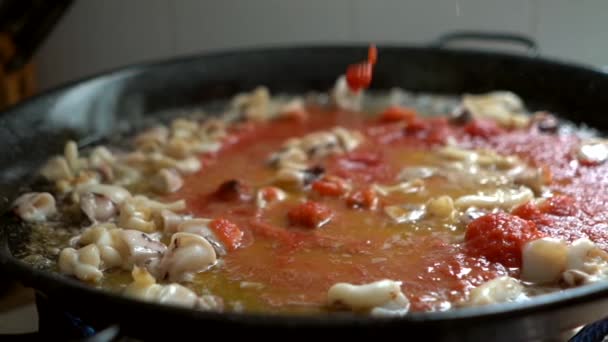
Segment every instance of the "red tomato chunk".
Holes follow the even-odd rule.
[[[219,218],[214,220],[210,223],[210,227],[215,233],[218,237],[226,246],[229,250],[233,250],[237,249],[240,245],[243,237],[243,233],[235,223],[223,218]]]
[[[312,189],[319,194],[323,196],[338,197],[342,196],[347,190],[347,187],[343,180],[335,179],[323,179],[315,181],[312,185]]]
[[[360,190],[353,193],[346,198],[346,202],[349,207],[353,208],[374,209],[377,205],[378,199],[376,194],[374,190],[370,188],[364,190]]]
[[[330,221],[333,215],[332,211],[328,207],[316,202],[309,201],[292,208],[288,213],[288,217],[291,224],[302,226],[306,228],[318,228]]]
[[[482,256],[492,262],[498,262],[507,267],[521,267],[522,248],[525,243],[542,237],[535,224],[519,217],[504,213],[497,213],[483,216],[475,220],[468,225],[465,235],[465,241],[468,252],[476,256]]]

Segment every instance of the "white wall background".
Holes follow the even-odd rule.
[[[608,65],[608,0],[306,0],[77,0],[73,6],[41,48],[37,56],[40,87],[46,88],[100,71],[136,62],[207,51],[245,46],[288,44],[311,42],[363,42],[424,43],[447,31],[459,29],[473,29],[524,33],[536,39],[543,55],[599,66]]]

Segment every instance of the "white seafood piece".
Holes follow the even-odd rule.
[[[454,201],[455,208],[464,209],[472,207],[483,208],[500,208],[505,210],[509,210],[514,207],[534,199],[534,193],[529,188],[522,186],[515,189],[498,189],[492,193],[469,195],[461,196]]]
[[[143,268],[135,267],[132,272],[133,282],[127,286],[123,294],[129,297],[141,300],[163,304],[179,306],[203,310],[221,311],[223,308],[223,303],[221,299],[211,295],[199,296],[191,290],[179,284],[171,284],[165,285],[157,284],[155,278]]]
[[[295,167],[284,167],[278,170],[274,182],[280,184],[284,184],[290,186],[299,187],[303,186],[306,182],[306,177],[307,175],[305,169],[307,165],[303,165]]]
[[[360,285],[355,285],[347,283],[338,283],[333,285],[328,292],[328,299],[329,305],[345,306],[353,310],[369,310],[373,316],[400,316],[404,315],[408,312],[410,304],[408,300],[401,290],[401,282],[389,280],[381,280],[376,282]]]
[[[576,155],[578,159],[583,162],[590,163],[602,163],[608,160],[608,140],[604,139],[588,139],[580,142],[576,150]]]
[[[119,163],[114,164],[112,169],[114,174],[113,183],[118,186],[127,186],[136,183],[142,179],[142,171],[134,167],[132,167],[126,164]]]
[[[215,251],[213,247],[204,237],[190,233],[180,232],[173,234],[167,253],[164,256],[160,264],[160,268],[161,279],[166,279],[179,282],[192,280],[195,274],[206,271],[216,263],[217,259]]]
[[[56,156],[47,161],[40,171],[41,175],[47,179],[51,181],[67,180],[73,178],[74,175],[64,156]]]
[[[421,219],[425,216],[426,210],[425,205],[417,205],[406,206],[393,205],[384,207],[384,212],[390,217],[397,223],[408,223],[417,221]]]
[[[147,233],[151,233],[157,230],[156,223],[154,220],[153,211],[148,207],[143,205],[138,201],[133,200],[131,201],[125,201],[120,207],[120,214],[118,220],[118,224],[121,228],[138,230]]]
[[[148,233],[155,232],[158,228],[154,217],[159,217],[162,210],[177,211],[185,210],[186,206],[184,200],[179,200],[174,202],[166,203],[153,200],[141,195],[137,195],[129,200],[124,202],[120,207],[120,212],[118,221],[118,225],[123,228],[133,229]]]
[[[111,200],[115,204],[119,205],[131,198],[130,192],[124,188],[120,186],[103,184],[88,184],[76,187],[76,191],[81,197],[85,194],[90,193],[103,196]]]
[[[281,105],[278,109],[278,117],[289,117],[287,116],[292,115],[295,113],[306,113],[306,108],[305,110],[304,102],[302,98],[295,98],[293,99],[292,99],[286,103]]]
[[[608,253],[600,249],[591,240],[582,238],[575,241],[569,246],[566,264],[566,271],[562,274],[562,278],[567,285],[574,286],[590,283],[608,278]]]
[[[186,209],[186,204],[185,200],[178,200],[171,202],[162,202],[154,200],[142,195],[137,195],[133,197],[133,201],[154,211],[160,211],[164,209],[174,211],[182,211]]]
[[[169,131],[167,127],[163,126],[157,126],[149,129],[137,135],[134,140],[135,145],[138,149],[145,150],[156,150],[165,145],[167,142],[169,135]]]
[[[109,149],[104,146],[98,146],[93,149],[90,154],[88,158],[89,162],[89,166],[97,168],[103,165],[112,164],[116,161],[115,157]]]
[[[147,233],[151,233],[157,230],[154,220],[153,212],[151,208],[141,204],[139,201],[126,201],[120,206],[118,222],[119,226],[126,229],[132,229]]]
[[[468,298],[467,305],[476,306],[524,300],[527,298],[523,285],[517,279],[507,276],[502,276],[488,281],[477,287],[471,290]]]
[[[192,137],[190,138],[172,138],[167,144],[164,149],[164,152],[169,156],[179,160],[191,157],[192,156],[197,153],[206,153],[219,151],[222,147],[221,142],[206,139],[202,141],[200,137]]]
[[[101,262],[100,269],[107,269],[115,267],[121,267],[124,269],[130,270],[134,265],[144,267],[144,266],[153,271],[155,271],[167,247],[159,241],[150,235],[134,230],[126,230],[117,228],[112,224],[103,224],[91,227],[84,231],[78,242],[79,245],[91,244],[95,244],[99,250],[102,263]]]
[[[179,215],[171,211],[166,209],[162,209],[156,216],[157,223],[157,227],[167,234],[172,234],[176,232],[180,224],[189,219],[187,216]]]
[[[176,118],[171,123],[171,136],[181,138],[188,138],[196,134],[200,126],[198,122],[196,121],[184,118]]]
[[[363,91],[353,92],[348,85],[345,76],[341,75],[337,80],[331,93],[331,97],[335,105],[340,109],[348,110],[353,111],[357,111],[361,110],[363,94]]]
[[[395,192],[408,193],[415,192],[421,190],[424,186],[424,182],[420,179],[414,179],[416,180],[402,182],[392,185],[388,185],[372,184],[372,189],[379,194],[385,196]]]
[[[231,105],[233,109],[243,114],[246,119],[256,121],[263,121],[269,119],[272,113],[270,109],[271,103],[270,93],[266,87],[261,86],[254,89],[252,92],[238,95],[232,101]]]
[[[256,206],[261,209],[265,208],[269,204],[274,202],[278,202],[282,201],[286,199],[287,195],[284,191],[276,187],[267,187],[261,188],[257,191],[256,196]]]
[[[484,94],[474,95],[468,94],[463,96],[462,104],[471,113],[472,117],[480,119],[490,119],[495,121],[501,126],[508,128],[519,128],[526,127],[529,123],[530,117],[525,114],[523,102],[518,96],[511,92],[505,91],[497,91]]]
[[[181,177],[175,170],[171,169],[161,169],[154,175],[150,181],[152,188],[157,192],[163,194],[167,194],[175,192],[180,189],[183,185],[183,181]]]
[[[285,142],[281,150],[271,156],[269,162],[279,168],[286,167],[285,163],[290,164],[294,163],[299,165],[304,164],[310,160],[324,157],[328,155],[348,152],[354,150],[363,141],[363,137],[359,132],[343,128],[338,126],[328,131],[320,131],[314,132],[300,138],[292,138]]]
[[[445,219],[454,217],[455,212],[454,203],[452,197],[445,195],[430,199],[426,204],[426,214],[431,216]]]
[[[285,149],[272,155],[269,160],[271,163],[276,164],[277,168],[282,168],[289,167],[299,169],[297,168],[302,168],[302,169],[307,167],[306,163],[308,158],[306,154],[302,149],[295,147],[286,147]]]
[[[24,194],[17,198],[14,203],[14,212],[23,220],[29,222],[43,222],[53,215],[57,212],[55,199],[50,193],[42,192],[43,193],[33,192]]]
[[[338,126],[332,129],[331,133],[338,139],[339,144],[342,148],[342,152],[348,152],[353,150],[358,147],[361,142],[362,142],[363,138],[362,134],[356,131],[346,129]]]
[[[105,222],[117,216],[118,212],[116,204],[107,197],[102,195],[98,195],[93,193],[86,193],[80,197],[80,207],[82,211],[87,217],[91,222]]]
[[[585,262],[592,258],[592,252],[597,250],[599,248],[592,241],[586,238],[582,238],[576,240],[569,246],[567,255],[566,266],[567,269],[572,269],[583,270],[585,266]]]
[[[212,220],[205,218],[196,218],[183,221],[176,229],[176,232],[181,232],[194,234],[203,237],[213,246],[215,250],[218,255],[226,255],[226,248],[222,242],[218,239],[216,235],[213,231],[209,226]]]
[[[101,261],[100,269],[104,270],[105,269],[122,266],[125,258],[122,254],[126,254],[126,249],[120,238],[119,234],[120,230],[113,224],[99,224],[86,229],[84,231],[76,242],[80,246],[92,244],[96,245],[99,250]]]
[[[397,178],[402,181],[412,181],[418,179],[424,179],[429,178],[433,176],[437,173],[437,168],[433,167],[429,167],[421,166],[420,167],[414,166],[406,167],[401,170]]]
[[[78,148],[76,142],[72,141],[68,141],[65,146],[64,151],[64,156],[71,170],[76,171],[80,170],[81,166],[81,161],[80,163]]]
[[[171,139],[164,148],[164,152],[169,156],[177,159],[181,159],[186,158],[197,152],[197,149],[200,142],[192,138],[176,138]]]
[[[178,161],[173,164],[172,167],[184,174],[192,174],[198,172],[202,167],[201,161],[196,157],[192,156]]]
[[[566,268],[567,257],[569,248],[563,241],[553,238],[546,237],[527,242],[522,249],[522,267],[521,280],[539,284],[547,284],[557,282]]]
[[[506,155],[506,156],[498,154],[494,151],[486,149],[468,149],[456,146],[445,146],[437,149],[436,152],[440,156],[449,160],[463,162],[466,164],[476,165],[485,168],[492,168],[500,170],[506,170],[525,165],[520,159],[515,156]]]
[[[67,275],[72,275],[81,280],[89,282],[98,282],[103,276],[103,272],[99,269],[101,262],[99,250],[95,244],[90,244],[77,250],[73,248],[66,248],[61,251],[59,255],[58,264],[60,272]]]
[[[201,140],[206,141],[217,141],[227,135],[227,124],[225,120],[219,119],[207,119],[202,122],[198,131],[198,135]]]
[[[443,158],[456,161],[462,161],[471,163],[476,162],[479,158],[479,154],[474,150],[465,149],[457,146],[451,146],[443,146],[437,149],[436,153]]]
[[[129,269],[131,265],[144,266],[150,270],[154,270],[163,256],[167,248],[164,244],[151,237],[150,235],[134,230],[119,230],[117,233],[120,237],[126,248],[126,257],[123,263]]]

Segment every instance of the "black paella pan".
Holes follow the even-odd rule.
[[[170,110],[197,107],[264,84],[273,92],[301,93],[313,90],[327,91],[348,64],[360,59],[366,48],[362,46],[336,46],[332,45],[245,50],[182,58],[156,63],[133,66],[105,73],[49,91],[0,114],[0,209],[5,213],[22,187],[30,181],[33,173],[50,155],[60,153],[66,140],[75,139],[84,145],[119,131],[127,131],[148,118]],[[12,277],[37,290],[39,296],[86,321],[95,322],[95,329],[117,324],[125,334],[140,338],[157,338],[219,333],[226,338],[263,329],[265,338],[315,337],[330,331],[338,332],[340,336],[377,337],[398,335],[406,337],[423,336],[425,340],[498,340],[511,341],[550,338],[575,327],[608,317],[608,283],[600,283],[534,298],[526,302],[431,313],[415,312],[402,318],[380,319],[339,314],[309,317],[294,317],[254,314],[210,313],[139,302],[96,289],[59,274],[35,269],[13,256],[29,241],[29,230],[6,214],[0,227],[0,266],[3,278]],[[454,94],[491,91],[499,89],[510,90],[521,96],[532,109],[546,109],[572,121],[608,131],[608,75],[592,68],[536,57],[534,42],[524,37],[506,35],[465,33],[445,36],[436,43],[425,46],[379,46],[380,60],[376,67],[372,89],[404,88],[408,90]],[[489,39],[521,44],[529,50],[526,54],[511,54],[446,48],[445,44],[464,38]]]

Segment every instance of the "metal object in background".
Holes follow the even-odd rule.
[[[71,4],[73,0],[54,0],[50,1],[40,0],[1,0],[0,5],[0,108],[12,105],[34,94],[36,88],[34,64],[30,60],[40,45],[56,25]]]

